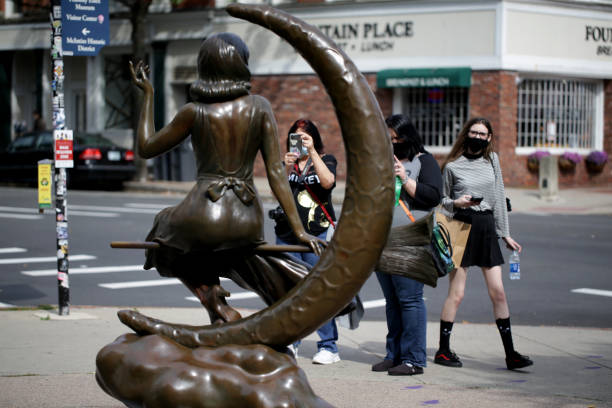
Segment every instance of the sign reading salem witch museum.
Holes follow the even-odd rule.
[[[62,14],[62,40],[63,55],[70,56],[93,56],[97,55],[100,49],[109,43],[109,25],[108,0],[61,0]]]

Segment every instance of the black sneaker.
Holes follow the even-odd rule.
[[[389,369],[388,372],[389,375],[397,376],[402,375],[410,375],[408,376],[414,375],[423,374],[424,371],[422,367],[415,366],[409,363],[403,363]]]
[[[449,350],[437,350],[434,360],[434,363],[450,367],[462,367],[462,363],[455,353]]]
[[[533,365],[533,361],[529,357],[522,355],[515,351],[510,357],[506,357],[506,363],[508,370],[518,369]]]
[[[386,359],[376,364],[372,365],[371,370],[375,372],[382,372],[387,371],[395,365],[393,361],[388,359]]]

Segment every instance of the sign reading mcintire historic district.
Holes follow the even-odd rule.
[[[109,43],[109,25],[108,0],[61,0],[62,14],[63,42],[62,40],[63,55],[68,56],[93,56],[97,55],[100,49]]]

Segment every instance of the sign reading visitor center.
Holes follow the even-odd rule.
[[[70,56],[93,56],[97,55],[100,49],[109,43],[109,23],[108,0],[61,0],[62,14],[62,39],[63,55]]]

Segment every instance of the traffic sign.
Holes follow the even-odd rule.
[[[100,49],[109,43],[109,23],[108,0],[61,0],[62,14],[62,42],[63,54],[67,56],[93,56],[97,55]]]

